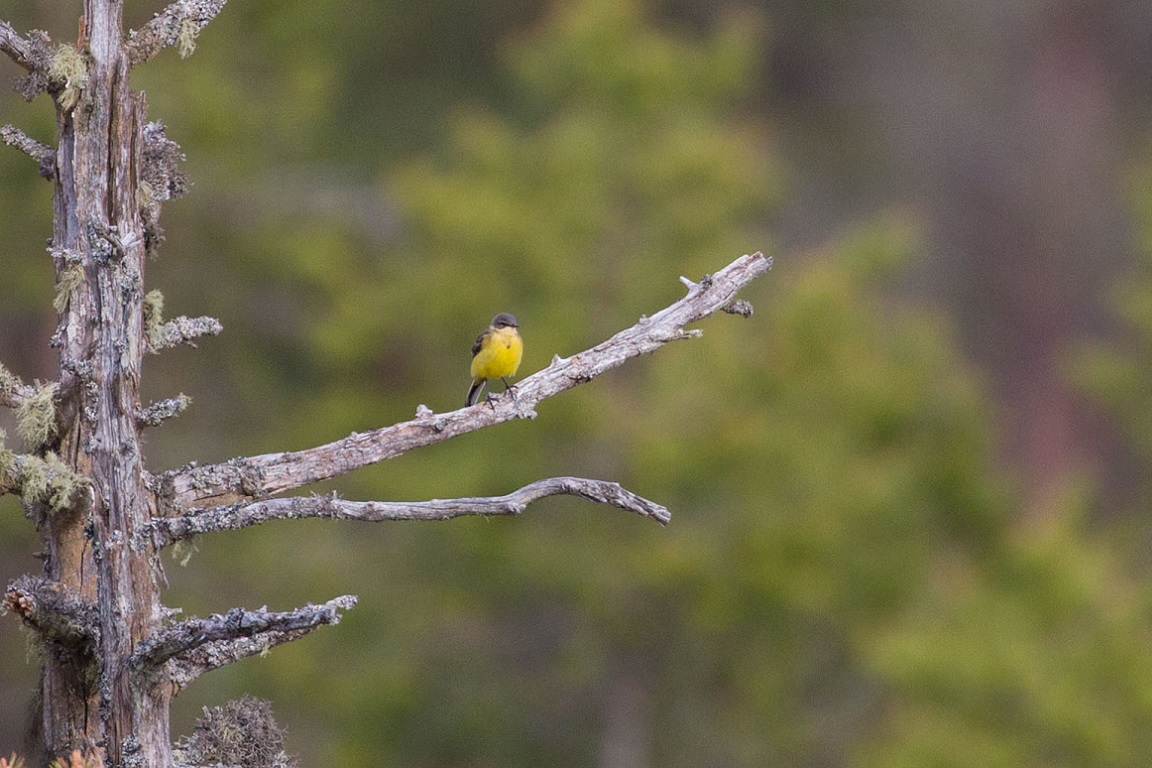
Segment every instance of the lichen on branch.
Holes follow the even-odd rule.
[[[181,316],[169,321],[163,321],[164,298],[160,290],[152,290],[145,295],[143,304],[144,326],[148,351],[154,354],[164,349],[183,344],[195,345],[195,339],[208,335],[215,336],[222,332],[223,326],[214,318],[205,316],[194,318]]]
[[[12,455],[7,468],[0,464],[0,487],[4,484],[3,480],[7,477],[13,491],[19,492],[24,503],[43,503],[53,514],[75,509],[91,486],[90,479],[74,471],[54,453],[48,452],[43,457],[28,454]]]
[[[74,108],[88,84],[89,77],[88,66],[83,55],[73,46],[68,44],[60,44],[54,51],[48,67],[47,75],[51,90],[55,91],[56,98],[62,109],[67,112]]]
[[[181,413],[191,404],[191,397],[181,393],[173,398],[169,398],[149,404],[138,414],[137,423],[141,426],[158,426],[168,419],[172,418]]]
[[[223,8],[227,0],[177,0],[155,15],[153,19],[141,29],[129,32],[129,58],[133,66],[149,60],[166,47],[178,44],[181,57],[186,58],[194,51],[196,36]]]
[[[56,433],[56,420],[55,396],[60,386],[54,382],[44,383],[36,382],[34,389],[19,404],[16,409],[17,430],[27,446],[34,450],[46,444]]]

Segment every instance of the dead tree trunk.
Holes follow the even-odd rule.
[[[45,89],[55,98],[58,140],[54,153],[40,152],[41,169],[54,181],[54,225],[51,252],[56,272],[59,325],[51,343],[60,350],[60,377],[48,400],[38,402],[27,386],[13,387],[17,406],[45,408],[40,435],[24,435],[30,454],[20,458],[14,479],[39,530],[45,554],[44,581],[23,581],[8,599],[26,618],[37,611],[45,650],[42,669],[42,736],[49,755],[101,748],[109,765],[171,765],[168,712],[172,690],[163,667],[141,674],[130,665],[136,645],[160,630],[159,564],[153,547],[137,546],[138,532],[155,516],[155,496],[148,490],[140,443],[140,376],[147,340],[144,331],[144,275],[148,245],[156,240],[158,204],[177,189],[161,128],[146,125],[145,96],[129,89],[130,65],[148,54],[126,38],[122,23],[122,0],[86,0],[77,44],[52,47],[42,32],[21,40],[9,27],[2,31],[6,51],[29,72],[21,86],[29,97]],[[35,494],[27,474],[55,466],[59,474],[53,494]],[[193,8],[208,16],[224,4],[180,3],[179,23],[194,25]],[[78,620],[54,628],[47,615],[66,606]]]
[[[159,295],[145,293],[145,262],[159,241],[159,206],[184,190],[179,151],[158,123],[147,123],[145,98],[129,88],[129,70],[174,43],[190,54],[194,37],[222,8],[225,0],[177,0],[140,31],[124,33],[121,0],[85,0],[77,43],[53,46],[43,31],[22,36],[0,21],[0,49],[28,73],[17,85],[29,99],[47,91],[56,103],[57,135],[54,149],[9,126],[0,127],[0,139],[32,157],[55,188],[51,257],[55,266],[59,325],[50,343],[59,349],[59,380],[30,386],[0,366],[0,405],[16,409],[26,452],[17,454],[0,444],[0,493],[18,493],[43,542],[45,565],[42,577],[25,576],[7,587],[5,605],[36,631],[42,650],[42,742],[49,757],[87,751],[114,768],[165,768],[174,764],[168,712],[172,696],[201,674],[333,623],[356,602],[350,595],[280,613],[235,609],[204,619],[175,620],[161,602],[160,551],[180,539],[282,519],[313,517],[362,520],[441,519],[470,514],[517,514],[541,496],[569,493],[668,522],[668,510],[609,482],[568,477],[544,479],[501,497],[408,502],[354,502],[333,498],[273,498],[269,497],[511,418],[533,418],[535,404],[673,340],[700,335],[684,326],[719,310],[751,314],[734,293],[771,266],[761,254],[744,257],[697,284],[686,280],[686,297],[589,350],[561,359],[488,404],[439,415],[420,405],[414,420],[294,453],[274,453],[151,475],[142,460],[140,431],[176,414],[188,403],[183,396],[144,406],[139,399],[143,355],[221,330],[212,318],[161,320]]]
[[[85,3],[81,37],[74,49],[58,48],[56,68],[75,67],[56,94],[58,138],[55,160],[53,256],[59,289],[60,324],[54,341],[60,349],[61,376],[55,434],[38,452],[56,451],[70,469],[86,479],[87,493],[78,493],[59,510],[37,503],[48,581],[94,606],[98,632],[73,653],[46,654],[43,667],[44,739],[50,753],[62,754],[78,747],[106,746],[106,760],[113,765],[167,765],[171,763],[167,713],[171,691],[161,673],[148,680],[133,679],[127,663],[136,644],[159,627],[161,613],[153,552],[132,546],[136,532],[152,518],[152,504],[145,483],[137,421],[140,410],[140,374],[145,345],[142,331],[146,237],[141,198],[145,98],[129,89],[129,61],[123,33],[120,1],[89,0]]]

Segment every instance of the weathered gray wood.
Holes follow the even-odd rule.
[[[51,179],[55,173],[55,150],[51,147],[38,141],[11,125],[0,126],[0,139],[6,144],[20,150],[39,163],[40,167],[40,176]]]
[[[16,63],[28,71],[35,67],[32,43],[22,37],[6,22],[0,20],[0,51],[7,55]]]
[[[552,495],[574,495],[599,503],[612,505],[651,518],[665,526],[672,517],[665,507],[635,494],[614,482],[574,477],[556,477],[534,482],[508,494],[494,497],[472,497],[411,502],[350,501],[331,496],[319,496],[271,499],[194,511],[174,517],[158,517],[149,524],[154,546],[161,547],[198,534],[241,529],[273,520],[315,518],[376,522],[406,520],[430,521],[447,520],[462,516],[520,515],[533,501]]]

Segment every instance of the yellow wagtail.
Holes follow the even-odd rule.
[[[470,371],[472,378],[472,383],[467,395],[466,406],[474,405],[488,380],[499,378],[504,382],[506,390],[510,388],[505,378],[515,375],[521,362],[523,351],[523,342],[518,330],[518,324],[513,314],[501,313],[494,317],[489,328],[479,335],[472,347],[472,359]]]

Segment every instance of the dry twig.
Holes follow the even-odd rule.
[[[32,44],[16,32],[11,25],[4,21],[0,21],[0,51],[6,53],[16,64],[31,72],[36,66],[34,53]]]
[[[557,477],[534,482],[506,495],[495,497],[473,497],[413,502],[349,501],[330,496],[319,496],[273,499],[193,511],[176,517],[155,519],[149,525],[156,546],[161,547],[197,534],[240,529],[273,520],[315,518],[354,520],[372,522],[399,520],[435,521],[470,515],[489,516],[521,514],[531,502],[552,495],[575,495],[600,503],[605,503],[652,518],[664,525],[670,521],[670,513],[665,507],[632,493],[615,482],[573,477]]]

